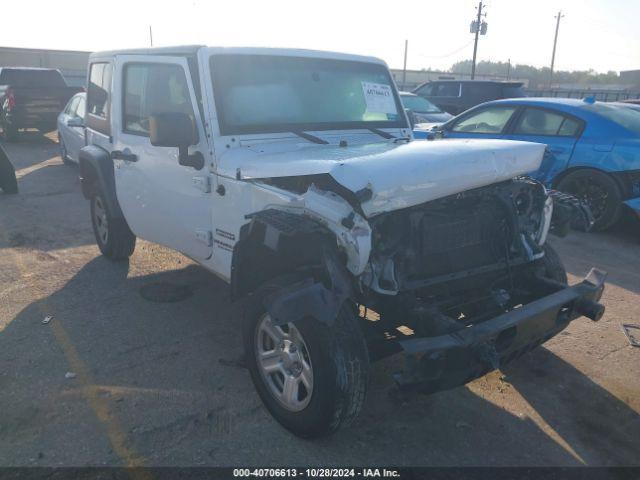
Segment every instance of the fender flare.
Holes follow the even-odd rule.
[[[80,179],[83,196],[87,199],[90,199],[96,191],[101,191],[107,204],[107,207],[115,218],[125,218],[117,200],[113,161],[110,156],[109,152],[104,149],[94,145],[90,145],[82,148],[79,153],[79,161]]]
[[[275,292],[264,299],[265,310],[271,315],[274,322],[279,325],[294,322],[305,317],[312,317],[324,323],[332,324],[346,298],[355,298],[352,277],[347,270],[336,245],[335,234],[319,223],[303,215],[275,209],[269,209],[246,216],[252,220],[241,228],[240,237],[234,248],[231,275],[231,292],[234,300],[253,292],[261,285],[275,278],[286,276],[291,278],[290,285]]]
[[[264,299],[265,310],[269,313],[274,324],[279,325],[295,322],[303,318],[309,317],[331,326],[334,322],[344,302],[348,299],[355,296],[345,268],[335,264],[336,260],[333,255],[326,255],[325,260],[325,265],[329,278],[329,286],[310,275],[284,289],[275,292]]]

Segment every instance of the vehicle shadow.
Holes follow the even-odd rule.
[[[19,192],[17,195],[0,195],[0,227],[8,238],[3,243],[0,235],[0,249],[8,247],[29,248],[46,251],[94,243],[87,203],[81,194],[77,167],[63,164],[59,156],[58,144],[48,137],[35,137],[43,139],[36,145],[29,143],[5,143],[4,147],[9,158],[15,169]],[[77,218],[77,223],[69,223],[68,218]],[[69,225],[62,231],[58,226]],[[31,134],[36,132],[28,132],[25,136]]]
[[[581,279],[594,267],[598,268],[607,272],[607,283],[614,284],[634,293],[640,293],[640,233],[636,234],[634,221],[626,225],[622,225],[609,232],[603,232],[585,233],[572,231],[564,239],[550,236],[549,241],[557,250],[565,266],[567,272],[576,276]]]
[[[528,415],[515,415],[467,386],[433,395],[399,395],[387,376],[399,363],[393,358],[373,366],[369,395],[363,413],[353,425],[324,440],[304,441],[292,436],[274,422],[261,405],[242,362],[239,321],[241,305],[230,303],[227,285],[198,266],[144,275],[133,274],[127,263],[112,263],[100,256],[88,263],[57,291],[24,307],[0,332],[0,362],[9,373],[0,377],[0,408],[4,418],[0,436],[4,446],[0,464],[27,464],[37,451],[47,452],[36,464],[121,464],[120,451],[134,451],[150,465],[373,465],[580,465],[580,459],[545,431]],[[508,380],[553,430],[588,464],[630,464],[637,462],[638,440],[630,436],[630,427],[638,427],[638,415],[563,360],[542,348],[508,369]],[[54,317],[50,324],[41,323],[46,314]],[[65,379],[65,372],[79,374]]]
[[[640,426],[640,415],[632,409],[623,401],[592,381],[572,366],[545,348],[539,348],[503,370],[507,379],[535,410],[572,449],[589,465],[640,465],[640,437],[638,433]],[[628,391],[622,394],[628,402],[632,397],[637,396],[638,392]]]
[[[34,129],[30,129],[28,130],[21,130],[16,139],[11,142],[2,141],[5,148],[12,145],[33,144],[57,144],[57,134],[55,130],[44,133]]]

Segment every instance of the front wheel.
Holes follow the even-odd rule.
[[[622,212],[622,195],[619,187],[615,180],[607,174],[598,170],[585,168],[568,173],[558,182],[557,189],[577,197],[588,205],[594,218],[593,230],[598,231],[606,230],[617,222]]]
[[[262,287],[249,298],[243,324],[243,335],[246,359],[254,385],[266,408],[279,423],[296,435],[306,438],[318,437],[330,434],[352,421],[360,412],[366,394],[369,361],[367,347],[353,311],[345,303],[331,326],[322,323],[312,318],[304,318],[292,323],[278,325],[264,309],[263,301],[266,296],[286,286],[287,281],[276,281]]]
[[[568,279],[566,270],[556,250],[550,244],[545,244],[543,248],[544,249],[545,255],[542,260],[543,272],[546,277],[563,284],[568,285]]]
[[[135,248],[136,238],[132,232],[124,219],[115,217],[101,192],[96,192],[91,199],[91,216],[94,233],[98,246],[102,254],[108,258],[114,260],[119,260],[128,258],[133,252]]]

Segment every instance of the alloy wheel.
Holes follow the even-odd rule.
[[[308,348],[298,328],[292,323],[280,326],[273,323],[269,314],[265,314],[258,323],[255,336],[255,352],[258,368],[262,378],[271,394],[287,410],[295,412],[303,410],[310,402],[313,391],[313,369]]]

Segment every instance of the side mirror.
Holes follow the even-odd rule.
[[[82,118],[78,117],[74,117],[67,120],[66,125],[70,127],[82,127],[84,126],[84,122]]]
[[[411,129],[413,129],[415,126],[417,122],[417,121],[416,117],[414,113],[411,109],[405,109],[405,112],[409,121]]]
[[[192,117],[184,113],[172,112],[153,114],[149,118],[149,130],[150,142],[153,146],[166,147],[178,147],[178,152],[179,164],[192,167],[198,170],[202,169],[204,165],[204,158],[200,152],[197,152],[192,155],[188,154],[188,147],[198,143],[198,136],[195,121]]]

